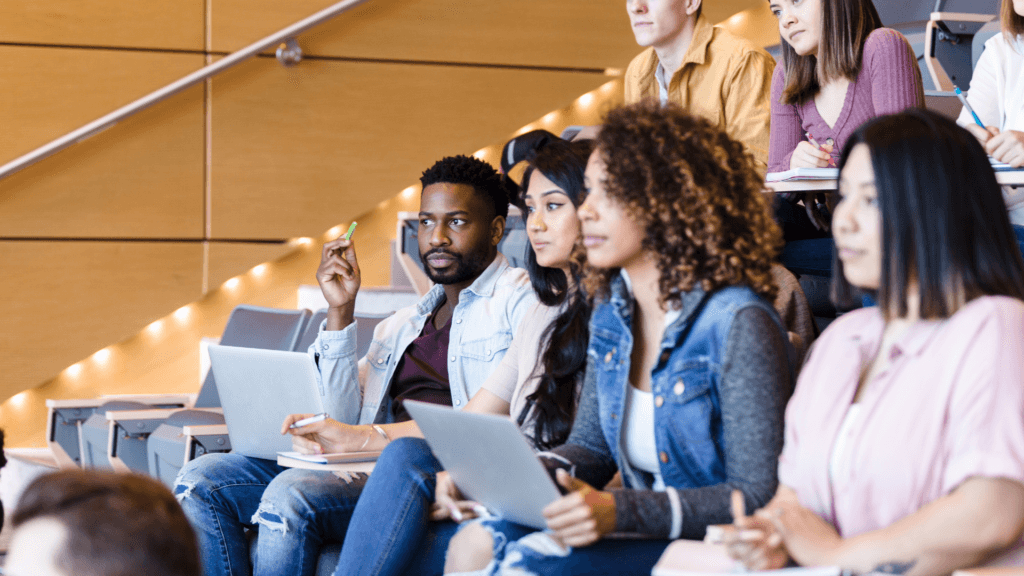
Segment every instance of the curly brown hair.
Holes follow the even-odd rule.
[[[607,166],[605,189],[608,196],[623,205],[630,216],[645,229],[643,247],[657,259],[663,305],[678,307],[681,295],[699,284],[707,292],[731,285],[746,285],[771,303],[778,291],[770,269],[782,243],[781,231],[772,218],[761,177],[753,158],[741,144],[704,119],[692,116],[676,105],[660,106],[657,102],[645,101],[610,111],[597,137],[597,150]],[[584,282],[590,294],[599,297],[607,294],[608,286],[618,269],[588,269]]]

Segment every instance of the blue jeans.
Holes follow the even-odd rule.
[[[781,264],[798,276],[803,275],[811,275],[827,277],[831,277],[833,260],[834,242],[833,238],[817,238],[792,241],[788,241],[783,248],[780,258]]]
[[[666,539],[616,539],[604,538],[589,546],[576,548],[563,549],[544,532],[496,518],[490,518],[479,521],[492,535],[494,542],[494,560],[480,574],[498,574],[509,573],[540,576],[553,575],[623,575],[650,574],[655,564],[671,541]]]
[[[271,461],[230,454],[208,454],[194,460],[181,469],[173,489],[197,535],[204,575],[260,576],[276,574],[292,576],[314,574],[321,546],[328,541],[343,539],[353,509],[366,479],[366,475],[355,475],[349,482],[329,472],[284,468]],[[249,539],[244,531],[258,527],[256,564],[250,567]]]
[[[359,575],[398,576],[408,574],[438,575],[442,573],[448,543],[459,527],[452,521],[432,522],[429,518],[435,492],[436,475],[442,468],[423,439],[400,438],[391,442],[382,453],[352,515],[350,529],[346,535],[335,575]]]

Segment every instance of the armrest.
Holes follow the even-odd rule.
[[[950,12],[933,12],[930,16],[930,21],[938,22],[943,21],[970,22],[980,23],[984,24],[994,19],[997,15],[991,14],[965,13]]]
[[[228,430],[226,424],[219,424],[215,425],[203,425],[183,426],[183,434],[187,436],[228,435]]]
[[[56,469],[59,465],[58,461],[49,448],[7,448],[3,450],[8,460],[15,460],[26,463],[30,465]]]
[[[230,441],[226,424],[216,424],[212,425],[195,425],[183,426],[182,431],[185,437],[185,452],[183,466],[203,452],[198,452],[201,442],[204,450],[226,452],[231,449]]]
[[[139,420],[143,421],[148,420],[164,420],[174,413],[179,411],[181,408],[168,408],[164,409],[139,410],[117,411],[110,411],[106,412],[105,416],[108,421],[116,421],[119,423]]]
[[[944,12],[932,12],[926,26],[923,56],[929,74],[936,90],[949,91],[954,91],[954,81],[936,55],[938,43],[944,41],[948,44],[944,51],[957,48],[948,48],[954,45],[965,47],[968,52],[968,63],[971,49],[971,42],[963,43],[959,42],[958,37],[963,36],[973,37],[981,28],[985,24],[995,18],[995,15],[987,14]],[[960,84],[965,87],[970,83],[959,79]],[[968,67],[967,79],[969,80],[971,71]],[[957,71],[951,73],[956,77]]]
[[[101,403],[113,400],[124,400],[156,405],[168,405],[179,404],[183,406],[190,406],[194,403],[197,396],[195,393],[189,394],[164,393],[160,394],[125,394],[103,395],[100,396]]]
[[[112,400],[126,400],[156,405],[174,405],[187,406],[194,402],[195,394],[155,394],[153,395],[107,395],[90,399],[46,399],[47,408],[55,409],[82,408],[96,408]]]

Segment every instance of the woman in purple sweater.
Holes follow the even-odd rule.
[[[833,167],[848,137],[863,123],[877,116],[895,113],[924,104],[922,80],[913,50],[905,37],[895,30],[882,28],[880,18],[871,0],[770,0],[770,8],[778,19],[783,61],[776,66],[772,82],[769,172],[779,172],[801,167]],[[828,235],[818,233],[801,211],[780,202],[777,212],[783,225],[787,241]]]

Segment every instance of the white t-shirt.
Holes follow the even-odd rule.
[[[1009,130],[1024,131],[1024,39],[1018,36],[1012,43],[1007,41],[1004,34],[1000,33],[986,41],[985,48],[974,71],[967,97],[968,102],[985,125],[998,127],[1002,131]],[[1010,188],[1004,187],[1004,196],[1014,224],[1024,224],[1023,215],[1014,213],[1024,211],[1024,187]],[[972,116],[965,106],[957,121],[962,127],[974,123]]]

